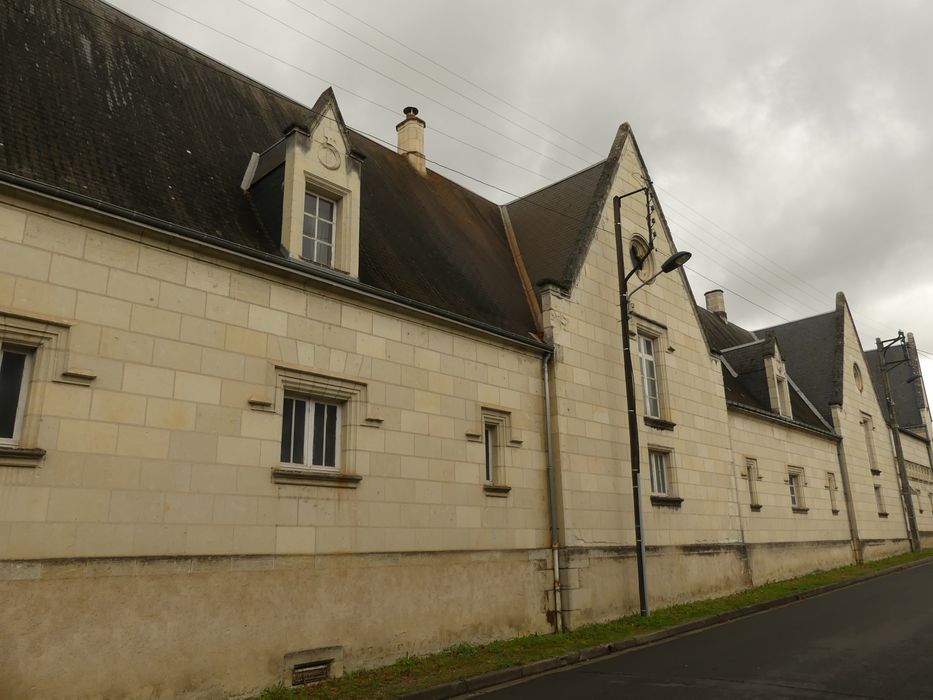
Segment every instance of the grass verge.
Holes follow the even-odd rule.
[[[909,553],[867,563],[811,573],[803,576],[756,587],[728,596],[691,602],[657,610],[647,617],[631,615],[608,622],[589,625],[563,634],[533,635],[479,645],[461,643],[438,653],[424,656],[407,656],[388,666],[349,673],[341,678],[306,688],[269,688],[255,700],[302,700],[387,698],[499,669],[515,666],[614,641],[748,606],[781,598],[830,584],[860,578],[872,573],[933,556],[933,548],[917,553]]]

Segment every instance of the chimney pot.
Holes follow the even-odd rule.
[[[717,315],[722,321],[727,322],[727,316],[725,307],[723,290],[718,289],[706,292],[705,295],[706,306],[707,310]]]
[[[403,112],[405,119],[396,126],[398,137],[398,153],[405,156],[416,170],[422,174],[426,174],[426,161],[424,153],[424,140],[425,122],[417,116],[419,111],[416,107],[409,106],[404,108]]]

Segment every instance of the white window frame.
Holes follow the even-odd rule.
[[[507,472],[509,461],[507,447],[517,447],[522,443],[512,439],[511,426],[511,414],[506,411],[483,406],[480,411],[482,433],[476,437],[483,443],[484,462],[483,471],[483,483],[487,486],[505,487],[507,483]],[[490,434],[493,439],[489,440]]]
[[[658,337],[647,334],[639,330],[636,335],[639,360],[641,373],[644,416],[661,420],[664,408],[661,396],[661,387],[660,364],[658,360]],[[650,355],[645,352],[645,346],[650,347]],[[654,396],[650,396],[653,382]],[[654,410],[652,410],[652,397],[654,401]],[[649,376],[649,366],[652,371]]]
[[[496,474],[498,470],[497,448],[500,441],[499,438],[498,424],[488,422],[484,422],[483,431],[484,452],[485,466],[484,479],[487,484],[496,484]]]
[[[335,266],[338,229],[338,202],[322,195],[310,187],[305,188],[302,210],[301,255],[302,259],[332,268]],[[331,242],[322,241],[318,236],[318,228],[319,222],[329,223],[331,227]],[[332,220],[327,220],[319,215],[321,201],[329,203],[332,208]],[[318,251],[320,246],[324,246],[329,252],[329,259],[325,261],[318,259]],[[304,255],[304,248],[306,240],[311,242],[314,249],[314,255],[310,257]],[[307,206],[308,197],[315,197],[315,213],[309,213]],[[314,235],[307,235],[305,228],[309,218],[314,222]]]
[[[35,349],[8,343],[0,343],[0,367],[2,367],[3,356],[8,353],[15,354],[20,354],[25,356],[23,369],[14,417],[12,435],[8,437],[0,436],[0,445],[16,446],[20,444],[26,412],[26,406],[29,397],[29,393]]]
[[[758,492],[759,469],[757,459],[753,458],[745,458],[745,464],[746,472],[745,474],[748,481],[748,487],[750,503],[750,507],[754,509],[760,509],[761,505]]]
[[[787,473],[787,481],[792,508],[802,510],[807,509],[806,500],[804,492],[804,488],[806,485],[804,469],[797,467],[789,467]]]
[[[303,402],[305,406],[305,412],[303,429],[303,447],[304,453],[302,461],[289,461],[279,460],[282,466],[291,468],[304,467],[312,470],[333,471],[340,471],[342,467],[343,437],[343,423],[344,403],[319,399],[312,396],[301,395],[289,392],[284,396],[284,401]],[[334,465],[315,464],[313,460],[314,422],[314,413],[318,405],[335,408],[334,447]],[[285,442],[284,403],[283,401],[283,428],[279,447],[284,450]]]
[[[836,492],[838,490],[835,473],[831,472],[826,472],[827,484],[827,489],[829,492],[831,511],[835,514],[839,512]]]
[[[660,496],[673,496],[672,461],[671,452],[667,450],[653,448],[649,448],[648,453],[649,477],[650,491],[651,495]],[[659,481],[664,483],[659,488]]]

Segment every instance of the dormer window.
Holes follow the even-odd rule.
[[[306,190],[302,239],[302,258],[329,267],[333,267],[334,253],[334,234],[336,219],[337,206],[335,202]]]

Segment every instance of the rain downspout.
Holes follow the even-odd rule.
[[[549,512],[551,543],[553,576],[554,615],[555,632],[564,632],[562,612],[559,554],[559,542],[557,520],[556,491],[556,481],[553,458],[550,395],[549,388],[549,365],[553,354],[549,353],[543,356],[543,362],[545,413],[545,428],[549,501]]]

